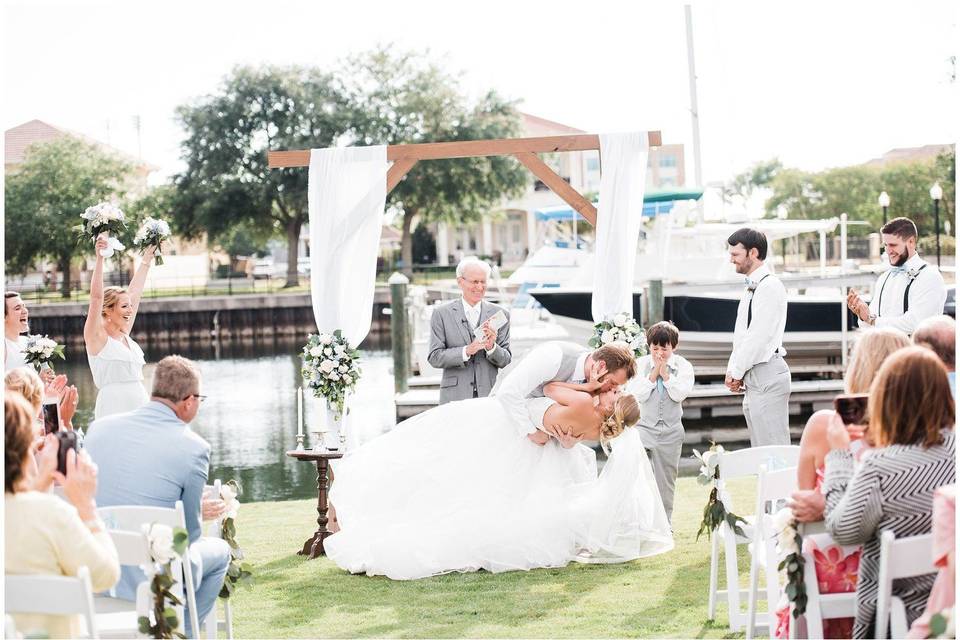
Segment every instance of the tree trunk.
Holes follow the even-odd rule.
[[[284,288],[299,286],[298,263],[298,254],[300,234],[302,225],[299,215],[294,220],[288,222],[286,230],[288,245],[287,275]]]
[[[413,271],[412,267],[413,263],[411,227],[413,218],[417,211],[405,210],[402,225],[401,250],[401,257],[403,264],[402,272],[412,280],[413,276]]]
[[[70,280],[70,271],[71,255],[62,253],[58,261],[58,266],[61,276],[61,294],[64,299],[69,299],[71,295]]]

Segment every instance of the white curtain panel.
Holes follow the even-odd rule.
[[[625,312],[632,315],[632,294],[634,287],[634,272],[641,221],[649,151],[647,132],[600,134],[601,178],[595,249],[595,265],[592,296],[592,316],[596,323],[616,313]]]
[[[308,198],[309,213],[312,304],[318,331],[330,333],[340,328],[348,342],[355,347],[365,338],[370,329],[375,288],[376,267],[386,195],[386,174],[388,167],[385,146],[312,149],[309,169]]]

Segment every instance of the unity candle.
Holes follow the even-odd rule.
[[[297,398],[297,422],[298,430],[297,435],[303,437],[303,418],[302,411],[303,413],[302,400],[303,399],[302,392],[302,387],[298,387]]]

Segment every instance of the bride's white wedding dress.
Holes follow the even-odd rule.
[[[635,429],[630,428],[611,442],[612,452],[598,477],[595,453],[583,444],[564,450],[554,439],[541,447],[518,435],[501,403],[494,397],[447,403],[399,424],[394,429],[333,462],[334,480],[330,494],[341,530],[324,541],[325,552],[338,566],[351,572],[384,575],[394,579],[415,579],[448,572],[486,570],[493,572],[563,566],[572,561],[621,562],[672,550],[673,539],[649,462]],[[532,423],[539,424],[552,401],[546,397],[527,401]]]
[[[95,408],[95,419],[140,408],[148,402],[149,398],[143,384],[144,353],[137,343],[129,336],[124,336],[126,344],[108,335],[105,345],[97,355],[88,355],[88,361],[98,393]]]

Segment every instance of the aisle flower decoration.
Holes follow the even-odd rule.
[[[640,325],[629,315],[625,313],[618,313],[594,325],[594,333],[588,342],[588,346],[595,348],[617,341],[627,343],[633,351],[636,359],[647,354],[646,337]]]
[[[724,522],[733,530],[736,535],[745,536],[739,523],[747,524],[745,519],[731,512],[727,511],[723,501],[720,497],[717,482],[720,478],[719,456],[724,450],[723,446],[712,442],[710,449],[702,454],[698,450],[693,450],[693,456],[701,463],[700,472],[697,479],[699,484],[704,486],[713,484],[707,503],[704,508],[702,521],[697,534],[697,540],[705,531],[709,538],[716,529]]]
[[[221,523],[221,537],[229,546],[231,550],[230,561],[222,588],[219,594],[219,598],[228,599],[237,587],[252,579],[252,566],[244,561],[244,554],[236,540],[236,530],[235,521],[238,515],[240,504],[238,497],[242,492],[242,488],[238,480],[231,480],[226,483],[222,484],[220,490],[220,497],[226,505],[226,510]]]
[[[39,372],[45,365],[53,371],[52,361],[55,356],[65,361],[64,346],[59,344],[45,335],[35,335],[27,335],[24,351],[24,361],[31,365]]]
[[[88,208],[79,216],[85,221],[73,228],[78,231],[81,239],[88,237],[95,240],[102,234],[107,233],[108,247],[100,251],[103,257],[111,257],[115,251],[121,251],[126,247],[110,234],[116,235],[126,229],[125,215],[121,209],[108,202],[102,202]]]
[[[138,250],[143,251],[152,246],[156,246],[155,259],[155,265],[163,265],[163,260],[161,243],[166,240],[171,236],[171,231],[167,222],[149,217],[144,220],[134,239],[134,245]]]
[[[361,373],[358,363],[360,352],[349,345],[339,329],[331,333],[310,334],[302,352],[302,366],[301,373],[306,384],[317,398],[325,398],[329,406],[334,412],[338,420],[343,417],[346,394],[354,389]]]
[[[142,525],[142,531],[147,539],[153,563],[140,566],[150,580],[150,588],[153,595],[153,624],[148,616],[138,617],[139,633],[154,638],[186,638],[179,630],[180,622],[174,607],[184,603],[170,590],[174,583],[171,566],[172,561],[178,556],[183,556],[187,549],[188,535],[187,530],[181,527],[172,528],[167,525],[155,523]]]
[[[778,565],[778,570],[786,576],[786,585],[785,589],[788,599],[794,604],[793,617],[796,618],[805,613],[807,601],[806,587],[804,580],[804,567],[805,561],[802,555],[802,538],[797,529],[795,516],[790,508],[783,508],[773,515],[773,525],[777,533],[777,546],[779,553],[783,558]]]

